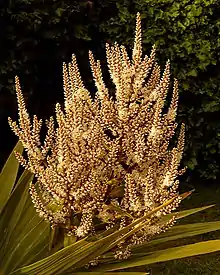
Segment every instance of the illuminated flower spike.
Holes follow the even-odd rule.
[[[115,252],[116,258],[125,258],[129,256],[132,246],[148,240],[157,234],[168,229],[176,220],[172,219],[165,223],[161,223],[161,217],[170,213],[178,207],[181,200],[178,191],[179,182],[177,178],[184,170],[179,168],[184,146],[184,125],[181,126],[177,146],[171,149],[169,143],[175,132],[178,100],[178,82],[174,80],[172,101],[167,113],[162,112],[165,102],[169,87],[170,77],[170,64],[168,60],[163,73],[160,77],[160,67],[155,61],[155,46],[153,46],[150,56],[142,57],[141,32],[141,21],[139,12],[137,15],[135,41],[131,61],[124,46],[106,44],[107,61],[111,79],[115,85],[115,100],[109,96],[109,92],[103,80],[100,62],[95,60],[93,54],[89,51],[89,58],[92,72],[97,91],[94,101],[84,85],[79,72],[75,55],[72,56],[72,60],[68,65],[63,63],[64,111],[58,103],[56,109],[57,128],[52,117],[47,123],[47,133],[44,143],[40,144],[40,133],[42,122],[34,116],[32,123],[26,109],[18,78],[15,79],[19,111],[19,126],[9,118],[9,124],[22,143],[27,153],[27,159],[16,153],[17,158],[21,164],[35,175],[36,183],[30,185],[30,193],[35,207],[39,214],[51,223],[53,227],[59,226],[65,228],[68,234],[74,234],[80,238],[96,231],[95,217],[105,224],[107,229],[116,223],[121,228],[131,223],[133,219],[143,216],[170,199],[176,197],[173,202],[151,216],[147,225],[118,246]]]

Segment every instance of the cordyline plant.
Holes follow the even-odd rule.
[[[56,124],[52,117],[47,122],[47,132],[43,145],[40,141],[41,120],[34,116],[32,122],[26,109],[18,78],[15,79],[19,111],[19,124],[9,119],[10,126],[19,139],[15,152],[16,157],[25,170],[15,187],[14,183],[17,173],[17,166],[11,184],[6,193],[1,215],[2,232],[6,234],[2,242],[1,251],[3,265],[2,274],[67,274],[79,274],[73,272],[95,272],[99,274],[109,271],[143,265],[151,263],[212,252],[220,249],[219,240],[174,248],[173,254],[166,258],[166,251],[161,250],[158,257],[158,251],[149,253],[147,247],[167,241],[220,229],[220,222],[188,225],[181,229],[184,236],[174,231],[178,226],[172,227],[177,219],[205,209],[211,206],[179,212],[172,213],[191,192],[180,195],[178,191],[179,182],[178,178],[186,169],[179,169],[184,147],[184,125],[180,126],[180,131],[176,146],[170,147],[170,141],[175,133],[178,98],[178,82],[174,80],[171,104],[167,112],[163,112],[170,81],[170,62],[167,62],[162,77],[160,77],[160,68],[155,59],[155,46],[149,56],[142,57],[141,24],[140,14],[137,14],[135,41],[131,61],[124,46],[106,44],[107,61],[111,78],[115,85],[115,98],[110,97],[108,89],[103,80],[100,62],[94,59],[92,52],[89,52],[90,63],[97,91],[94,101],[84,85],[79,72],[75,56],[73,54],[71,63],[63,65],[64,95],[64,109],[60,104],[56,104]],[[25,227],[25,219],[20,215],[29,209],[38,222],[34,224],[26,219],[30,227],[18,242],[14,236],[15,245],[9,251],[7,247],[13,239],[13,233],[8,233],[12,229]],[[24,204],[16,209],[19,218],[13,216],[17,224],[14,228],[12,222],[7,221],[7,216],[10,212],[7,208],[19,188],[24,191],[28,203],[17,200],[17,205]],[[23,245],[26,250],[26,255],[16,258],[16,250]],[[39,240],[37,235],[29,237],[30,231],[40,234]],[[25,150],[25,158],[22,153],[21,144]],[[33,258],[33,252],[40,257]],[[49,223],[52,228],[49,233]],[[30,198],[27,193],[29,188]],[[177,253],[181,249],[182,254]]]

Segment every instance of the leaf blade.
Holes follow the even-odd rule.
[[[0,255],[3,274],[8,274],[17,268],[25,264],[30,264],[32,259],[40,260],[43,254],[45,255],[45,249],[42,249],[47,241],[47,235],[49,239],[49,224],[45,224],[42,218],[40,218],[34,207],[29,194],[29,183],[33,180],[33,176],[29,171],[24,171],[11,195],[0,216],[0,232],[3,237],[0,242]],[[33,255],[38,254],[37,256],[27,257],[28,254]],[[39,250],[43,253],[38,255]]]
[[[16,226],[24,208],[28,195],[28,183],[33,179],[33,175],[29,172],[25,170],[19,179],[15,189],[13,191],[9,199],[3,209],[0,215],[0,236],[4,236],[0,241],[0,251],[2,254],[2,247],[7,245],[7,238],[13,233],[14,229]]]
[[[143,257],[140,257],[136,259],[125,260],[125,261],[118,263],[109,264],[105,264],[101,267],[93,270],[96,271],[112,271],[140,266],[145,266],[150,264],[162,262],[179,259],[187,257],[190,257],[199,255],[211,253],[215,252],[220,251],[220,239],[215,240],[207,241],[181,246],[180,246],[162,250],[155,251],[153,252],[149,252],[149,254]]]
[[[196,208],[184,210],[176,212],[171,213],[166,215],[163,217],[162,217],[161,221],[163,222],[168,221],[172,218],[175,217],[177,220],[180,219],[184,218],[190,215],[192,215],[198,212],[203,211],[207,209],[215,206],[214,204],[212,205],[210,205]]]
[[[10,196],[12,191],[15,184],[16,179],[19,167],[19,164],[14,154],[14,151],[21,153],[23,152],[23,147],[21,143],[22,142],[17,142],[13,150],[9,156],[5,164],[2,169],[1,173],[0,174],[0,213],[1,213]]]
[[[14,272],[13,274],[44,275],[61,274],[70,268],[79,268],[87,264],[90,260],[114,247],[117,243],[117,238],[119,242],[124,238],[133,232],[137,231],[142,224],[146,221],[147,217],[158,211],[162,208],[172,203],[176,198],[176,196],[171,199],[158,207],[143,217],[136,220],[126,227],[115,232],[99,240],[94,242],[90,242],[86,241],[86,238],[71,245],[38,262],[28,266],[22,268]],[[131,232],[128,231],[132,228]],[[122,234],[125,234],[122,238]]]
[[[167,232],[160,234],[159,238],[156,238],[152,240],[145,244],[136,246],[132,251],[136,252],[140,251],[150,246],[158,245],[162,243],[184,238],[192,237],[198,235],[219,230],[220,230],[220,221],[213,221],[215,222],[196,223],[190,224],[178,225],[174,226],[167,231]]]

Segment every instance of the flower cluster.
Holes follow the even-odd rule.
[[[40,141],[40,133],[43,122],[34,116],[32,122],[26,109],[18,78],[15,79],[19,113],[19,126],[9,118],[9,123],[12,129],[24,146],[26,153],[26,158],[16,153],[17,158],[21,164],[35,175],[36,181],[30,184],[30,194],[35,207],[39,214],[51,223],[54,227],[59,226],[64,228],[70,234],[75,234],[78,238],[86,236],[90,233],[96,231],[95,219],[105,224],[107,228],[115,224],[121,228],[129,224],[133,219],[143,216],[168,200],[176,196],[173,202],[151,216],[147,225],[129,238],[126,242],[120,244],[115,254],[119,258],[128,257],[132,246],[148,240],[153,236],[169,228],[174,223],[174,219],[161,223],[161,217],[176,209],[181,201],[178,195],[178,176],[184,172],[179,168],[184,146],[184,124],[181,128],[176,147],[170,148],[170,141],[175,133],[178,98],[178,82],[174,79],[172,98],[171,103],[166,114],[163,110],[169,88],[170,78],[170,62],[167,61],[164,72],[160,76],[160,67],[155,60],[155,47],[153,47],[150,56],[142,56],[141,20],[138,12],[137,17],[135,38],[132,59],[129,58],[126,48],[117,44],[112,45],[106,44],[107,61],[111,79],[115,85],[115,99],[109,96],[109,92],[103,80],[100,62],[95,60],[93,54],[89,51],[89,58],[92,72],[97,91],[93,101],[81,78],[75,55],[69,64],[63,64],[64,109],[60,104],[56,104],[56,121],[52,117],[46,122],[47,132],[43,145]]]

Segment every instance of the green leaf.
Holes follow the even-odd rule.
[[[181,219],[190,215],[194,214],[198,212],[203,211],[216,205],[210,205],[206,206],[190,209],[177,212],[175,212],[168,214],[163,217],[162,218],[163,223],[164,221],[168,221],[169,220],[174,216],[177,218],[175,219]]]
[[[123,275],[147,275],[150,273],[144,272],[103,272],[105,273],[101,272],[91,272],[88,271],[84,272],[75,272],[71,274],[78,275],[90,275],[88,274],[95,275],[119,275],[123,273]]]
[[[24,229],[26,233],[20,240],[16,245],[15,248],[11,253],[7,261],[10,272],[22,266],[30,264],[39,260],[47,256],[48,256],[49,247],[48,243],[49,235],[49,228],[48,224],[39,217],[36,216],[31,222],[29,226]],[[5,273],[8,274],[8,271]],[[13,265],[13,270],[12,268]]]
[[[134,219],[131,214],[123,210],[118,206],[114,204],[113,205],[112,203],[108,205],[108,208],[111,210],[115,210],[121,218],[121,216],[126,216],[133,220]]]
[[[59,17],[61,17],[64,11],[65,10],[61,8],[57,8],[55,11],[55,14]]]
[[[193,244],[185,245],[167,249],[150,252],[146,256],[125,260],[126,261],[110,264],[104,264],[99,268],[97,268],[93,271],[112,271],[129,268],[148,265],[150,264],[167,261],[189,257],[220,251],[220,240],[209,240],[211,241],[206,241]]]
[[[5,237],[1,237],[0,246],[0,252],[2,255],[2,249],[7,246],[9,239],[14,232],[15,228],[18,223],[20,217],[25,208],[25,204],[28,196],[28,186],[32,179],[33,179],[33,175],[29,172],[25,171],[21,176],[18,181],[16,187],[13,191],[12,194],[7,202],[0,215],[0,235]]]
[[[9,198],[15,184],[16,179],[19,167],[19,164],[14,154],[14,150],[20,153],[24,152],[23,151],[22,143],[18,142],[17,143],[9,157],[4,166],[1,172],[0,177],[0,214],[4,206]]]
[[[192,194],[195,190],[194,188],[193,190],[183,193],[179,195],[181,199],[182,200],[183,200]]]
[[[180,21],[177,21],[177,26],[183,30],[187,29],[186,28]]]
[[[66,257],[70,262],[70,258],[67,257],[70,256],[72,260],[74,265],[74,262],[78,260],[73,256],[76,256],[78,252],[82,250],[87,246],[88,246],[88,242],[86,242],[86,238],[85,238],[75,243],[74,244],[64,248],[48,257],[28,266],[22,268],[12,273],[13,275],[16,274],[33,274],[33,275],[37,274],[39,275],[46,274],[50,275],[55,274],[61,274],[57,272],[62,266],[60,265],[60,261],[65,262],[64,265],[66,264]]]
[[[166,242],[176,240],[182,238],[186,238],[210,232],[218,230],[220,230],[220,221],[213,221],[215,222],[196,223],[192,224],[178,225],[172,227],[167,231],[166,232],[161,234],[156,238],[142,245],[140,245],[136,246],[133,250],[135,253],[139,251],[142,252],[146,247],[157,245]]]
[[[56,227],[55,229],[51,229],[50,227],[49,242],[49,254],[51,255],[56,252],[63,248],[64,246],[64,234],[65,236],[64,229],[62,228]]]
[[[182,86],[184,90],[188,90],[190,85],[188,82],[184,82],[182,85]]]
[[[33,261],[41,259],[43,254],[45,257],[48,250],[49,225],[40,218],[33,205],[29,193],[29,183],[33,180],[33,176],[29,171],[25,171],[20,178],[12,194],[4,208],[0,216],[0,234],[5,237],[1,239],[0,255],[1,261],[1,270],[3,274],[8,274],[17,268],[25,264],[29,264]]]
[[[193,69],[187,73],[187,76],[197,76],[197,74],[198,74],[196,69]]]
[[[64,247],[66,247],[76,242],[77,238],[75,235],[67,236],[66,234],[64,237]]]
[[[49,239],[49,251],[51,251],[54,243],[55,241],[57,229],[55,228],[50,228]]]
[[[168,214],[162,218],[160,223],[163,224],[167,222],[172,218],[175,216],[177,220],[185,217],[191,215],[209,208],[213,207],[215,205],[208,205],[210,206],[206,206],[182,211],[174,213]],[[162,240],[161,236],[165,237],[165,236],[169,235],[170,230],[178,230],[178,226],[176,225],[164,233],[159,234],[161,235],[155,236],[153,240],[141,245],[138,245],[133,248],[133,251],[137,252],[136,251],[145,247],[153,246],[154,245],[168,241],[170,241],[165,239],[165,238]],[[113,254],[111,253],[105,253],[105,259],[106,257],[109,259],[113,259]],[[175,237],[175,232],[172,233],[174,239],[184,238],[186,236],[182,235],[179,235]],[[208,231],[206,231],[206,233],[210,231],[212,231],[214,230],[210,230]],[[193,236],[193,235],[194,234],[190,235]],[[217,227],[218,229],[218,224]],[[217,229],[216,229],[215,230],[219,230]],[[158,239],[158,243],[157,241]]]
[[[60,274],[70,269],[68,268],[79,268],[88,264],[91,260],[115,247],[118,243],[125,239],[137,231],[147,222],[147,218],[164,207],[172,203],[176,199],[176,195],[173,198],[156,208],[152,211],[146,215],[136,220],[129,225],[122,229],[110,234],[107,236],[95,242],[91,242],[85,241],[89,238],[84,239],[64,248],[50,256],[45,258],[40,261],[30,265],[22,268],[14,272],[13,275],[18,274],[41,275],[45,275]]]
[[[133,222],[124,228],[120,230],[119,230],[103,239],[100,240],[102,244],[100,248],[99,246],[96,252],[95,249],[91,254],[86,257],[85,257],[75,265],[75,268],[79,268],[84,266],[90,262],[90,261],[115,247],[118,243],[120,243],[125,240],[136,232],[140,230],[147,222],[148,224],[148,217],[151,217],[150,216],[164,207],[170,204],[175,200],[176,196],[174,196],[174,197],[158,207],[153,210],[141,218],[137,219]]]

